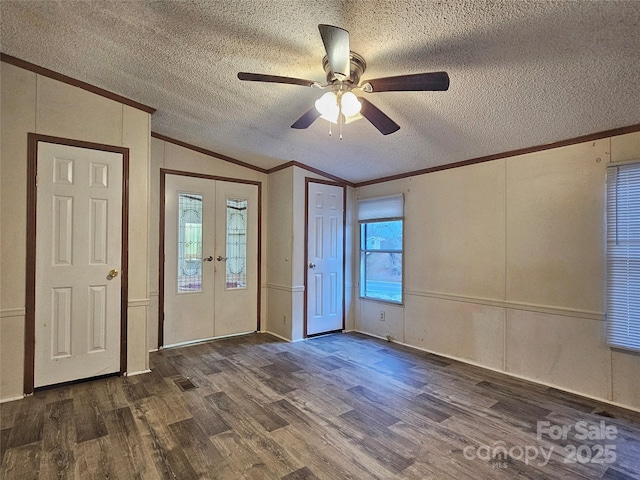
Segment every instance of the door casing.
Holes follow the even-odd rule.
[[[247,180],[168,169],[160,168],[159,237],[159,274],[158,289],[159,293],[158,310],[158,349],[162,349],[164,345],[164,294],[165,274],[164,270],[165,256],[165,213],[166,175],[174,175],[237,183],[245,184],[256,185],[258,189],[258,200],[257,209],[258,213],[257,240],[258,257],[257,280],[257,317],[256,330],[260,332],[261,326],[261,303],[262,239],[262,183],[258,181]]]
[[[125,375],[127,368],[127,331],[128,319],[127,315],[128,299],[128,233],[129,207],[128,203],[129,193],[129,148],[114,146],[44,135],[29,132],[28,137],[27,168],[27,213],[26,236],[26,270],[25,333],[25,349],[23,389],[25,394],[32,394],[34,390],[35,344],[36,266],[37,204],[37,165],[38,143],[42,142],[117,153],[122,155],[122,191],[121,262],[120,348],[120,375]]]

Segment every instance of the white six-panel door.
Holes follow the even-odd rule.
[[[38,147],[37,170],[37,213],[34,386],[37,387],[117,372],[120,368],[121,291],[122,191],[122,154],[41,142]]]
[[[344,227],[343,223],[344,207],[344,189],[340,186],[309,182],[307,203],[308,207],[307,284],[307,335],[343,329],[343,290],[344,274],[343,269],[344,247]]]
[[[165,176],[164,287],[164,299],[163,345],[168,346],[255,331],[257,327],[258,263],[258,185],[179,175],[169,174]]]

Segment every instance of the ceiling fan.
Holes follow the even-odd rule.
[[[342,138],[342,125],[363,117],[373,124],[384,136],[399,130],[400,126],[365,98],[356,96],[353,91],[372,93],[395,91],[446,91],[449,87],[449,78],[446,72],[422,73],[372,79],[360,84],[360,79],[366,68],[366,63],[363,57],[350,50],[348,31],[335,26],[320,24],[319,29],[326,52],[322,63],[327,76],[327,83],[323,84],[310,80],[281,76],[242,72],[238,72],[238,79],[246,81],[267,82],[298,85],[330,90],[317,100],[315,105],[292,124],[290,128],[303,129],[308,128],[316,119],[321,117],[340,126],[340,138]]]

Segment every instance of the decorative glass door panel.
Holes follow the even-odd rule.
[[[177,287],[178,293],[202,291],[202,195],[193,193],[179,193],[178,198],[178,224]]]
[[[226,216],[227,220],[226,233],[226,288],[230,289],[247,288],[247,223],[248,201],[245,199],[227,198],[226,203]]]

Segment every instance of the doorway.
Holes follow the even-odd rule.
[[[28,169],[27,230],[27,283],[24,393],[32,393],[35,388],[126,371],[127,282],[128,202],[128,149],[29,133]]]
[[[344,329],[344,310],[345,234],[346,212],[344,206],[346,186],[333,182],[307,178],[306,185],[306,264],[305,289],[305,336],[320,334]]]
[[[161,170],[160,303],[159,348],[185,344],[226,336],[253,332],[259,329],[260,293],[260,183],[166,170]]]

